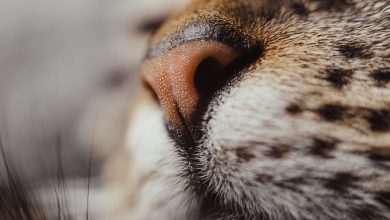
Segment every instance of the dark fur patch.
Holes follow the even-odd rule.
[[[322,106],[316,111],[319,116],[324,119],[328,121],[334,121],[341,120],[346,110],[346,108],[342,106],[334,104],[326,104]]]
[[[283,181],[277,181],[279,182],[274,182],[273,184],[278,187],[283,189],[286,190],[297,193],[301,195],[303,195],[306,193],[299,187],[298,186],[298,185],[294,183]]]
[[[334,68],[330,68],[325,70],[326,75],[325,80],[326,80],[332,84],[333,86],[337,88],[341,88],[350,83],[353,73],[353,71],[351,70],[342,69]]]
[[[368,153],[368,157],[370,160],[377,161],[390,161],[390,147],[386,147],[382,148],[378,147],[373,147]]]
[[[390,84],[390,67],[388,68],[383,68],[372,71],[374,72],[371,75],[371,76],[375,81],[377,84],[377,86],[382,87],[386,86],[389,82]]]
[[[375,194],[375,198],[374,196],[375,200],[376,200],[380,203],[389,208],[390,208],[390,192],[378,192],[376,193]]]
[[[253,159],[254,157],[255,159],[255,155],[251,152],[251,150],[247,148],[238,148],[237,150],[236,148],[236,153],[237,157],[238,157],[244,161],[247,162]]]
[[[373,110],[369,113],[371,114],[365,119],[369,122],[370,126],[370,129],[375,132],[386,132],[390,131],[390,111],[388,110]]]
[[[325,182],[324,187],[330,190],[335,191],[339,193],[346,193],[348,192],[348,188],[352,187],[356,184],[354,183],[360,179],[350,173],[339,172],[341,173],[336,173],[334,177],[329,179]]]
[[[282,181],[290,184],[301,185],[309,184],[308,183],[306,179],[303,178],[305,177],[300,176],[298,177],[291,178],[287,179],[285,179]]]
[[[303,111],[301,107],[297,104],[292,104],[286,107],[286,112],[292,115],[295,115],[301,113]]]
[[[309,12],[303,4],[297,3],[293,3],[291,6],[291,8],[295,14],[296,14],[303,17],[307,17],[309,14]]]
[[[319,4],[320,7],[318,8],[321,10],[330,10],[341,11],[348,7],[352,6],[355,4],[350,0],[310,0],[311,2],[315,2]]]
[[[335,141],[331,141],[314,138],[313,143],[310,147],[309,150],[309,154],[319,157],[324,158],[331,158],[333,157],[329,154],[335,149],[336,145],[336,143]]]
[[[257,174],[255,178],[255,181],[259,183],[265,183],[269,182],[273,180],[273,176],[266,174]]]
[[[343,44],[339,46],[339,52],[344,56],[349,59],[357,58],[364,59],[372,58],[373,56],[374,55],[369,46],[359,43],[351,43],[349,44]]]
[[[270,146],[264,153],[265,156],[275,159],[279,159],[283,158],[285,154],[287,154],[290,150],[290,146],[284,145],[276,145],[274,146]]]

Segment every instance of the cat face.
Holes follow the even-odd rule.
[[[164,24],[152,37],[140,73],[144,88],[134,111],[128,134],[127,150],[130,156],[129,172],[130,198],[138,200],[130,205],[133,217],[152,219],[156,217],[170,219],[390,219],[389,195],[390,191],[390,59],[390,34],[389,27],[390,6],[389,2],[297,0],[293,1],[243,0],[237,1],[217,0],[211,1],[199,0],[193,2],[188,8]]]

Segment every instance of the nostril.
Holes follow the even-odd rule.
[[[211,57],[207,57],[209,58],[204,59],[198,66],[195,72],[194,79],[194,81],[195,87],[201,98],[208,98],[217,90],[218,84],[221,84],[223,79],[219,79],[223,77],[220,73],[222,68],[223,68],[223,64],[218,61],[217,59]]]
[[[199,63],[194,75],[194,85],[199,95],[201,100],[207,100],[211,98],[213,94],[228,84],[230,80],[234,79],[234,78],[239,76],[240,72],[244,70],[251,64],[257,60],[262,56],[263,50],[261,46],[255,46],[251,49],[240,53],[240,55],[226,64],[222,63],[217,59],[213,57],[206,57],[203,61]]]

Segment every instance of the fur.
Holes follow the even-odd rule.
[[[148,89],[144,89],[131,112],[124,146],[105,168],[106,188],[112,191],[118,205],[112,218],[141,220],[146,219],[201,219],[328,220],[337,219],[350,220],[390,220],[390,2],[386,0],[236,0],[195,0],[189,7],[165,23],[151,38],[145,60],[160,56],[174,48],[191,41],[219,41],[244,52],[244,62],[231,72],[232,77],[208,99],[198,104],[197,113],[189,120],[183,119],[186,124],[185,129],[178,129],[166,122],[158,103]]]
[[[200,113],[201,117],[187,122],[188,130],[175,130],[167,123],[168,134],[162,128],[164,120],[162,116],[154,118],[150,115],[162,114],[156,103],[142,101],[140,113],[149,115],[147,122],[143,121],[147,117],[137,116],[130,130],[144,135],[131,135],[127,145],[129,154],[134,155],[129,166],[131,176],[148,175],[147,180],[136,176],[136,181],[144,180],[133,189],[138,195],[129,209],[130,216],[138,216],[133,219],[153,219],[156,215],[168,219],[321,219],[390,219],[389,199],[390,183],[389,165],[390,139],[390,85],[388,77],[390,47],[390,4],[386,1],[319,1],[315,0],[299,1],[216,1],[196,1],[186,10],[164,25],[152,38],[146,59],[163,55],[167,51],[191,41],[218,41],[242,50],[258,50],[256,59],[238,71],[226,85],[215,93]],[[142,209],[132,208],[144,203],[148,204]]]

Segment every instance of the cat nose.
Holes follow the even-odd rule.
[[[228,77],[229,65],[241,54],[237,50],[220,42],[212,41],[195,41],[180,45],[155,57],[150,58],[145,60],[141,69],[141,74],[144,84],[154,92],[158,99],[167,121],[167,122],[176,126],[183,126],[183,120],[191,120],[191,118],[196,111],[199,103],[207,101],[216,90],[222,86]]]

